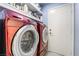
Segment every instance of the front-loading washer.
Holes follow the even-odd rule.
[[[0,7],[0,9],[2,8],[2,10],[0,10],[0,26],[1,26],[0,29],[0,33],[1,31],[0,35],[3,35],[1,36],[0,37],[0,41],[3,41],[1,42],[3,43],[0,42],[0,55],[5,55],[10,56],[14,55],[15,56],[30,56],[37,55],[36,51],[37,53],[37,48],[39,40],[39,36],[37,30],[37,25],[27,17],[15,12],[4,8]]]

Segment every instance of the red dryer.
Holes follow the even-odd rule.
[[[40,56],[42,56],[46,54],[48,49],[48,29],[46,25],[42,22],[38,21],[36,21],[38,25],[37,25],[39,36],[39,40],[38,51],[37,55]]]
[[[39,40],[39,36],[37,30],[37,23],[27,17],[13,11],[3,8],[4,9],[0,10],[1,19],[0,20],[0,27],[1,25],[0,30],[1,33],[0,34],[1,35],[0,40],[1,41],[0,44],[0,55],[5,55],[10,56],[14,55],[15,56],[30,56],[37,55],[37,48]]]

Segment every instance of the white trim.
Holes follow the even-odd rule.
[[[75,33],[74,28],[74,20],[75,22],[74,15],[75,11],[74,13],[74,6],[76,5],[72,4],[72,40],[73,44],[71,45],[73,45],[72,49],[73,47],[72,52],[72,56],[74,56],[75,52],[74,54],[75,49],[74,51],[75,47],[75,45],[74,47],[75,43],[74,34]]]
[[[20,29],[19,29],[14,38],[13,41],[12,47],[13,55],[18,56],[23,56],[21,55],[26,56],[33,56],[35,54],[38,44],[39,40],[39,36],[37,31],[36,30],[33,25],[28,25],[24,26]],[[22,53],[21,49],[18,47],[20,47],[19,43],[20,39],[19,41],[20,37],[21,35],[22,37],[23,33],[24,33],[29,30],[32,31],[34,33],[35,37],[35,41],[33,45],[33,49],[32,47],[31,50],[27,53]]]

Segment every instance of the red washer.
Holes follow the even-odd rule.
[[[3,26],[0,28],[0,30],[1,28],[0,33],[3,29],[3,33],[1,33],[2,37],[0,37],[0,40],[4,40],[2,42],[4,43],[0,43],[1,44],[0,49],[2,51],[4,51],[0,53],[0,55],[4,55],[11,56],[11,55],[18,56],[28,56],[33,55],[31,56],[36,55],[37,55],[37,48],[39,40],[39,36],[37,30],[37,24],[30,19],[22,15],[10,10],[4,9],[2,10],[1,11],[1,15],[4,16],[2,15],[6,16],[4,18],[2,17],[0,26]]]
[[[38,56],[42,56],[46,54],[48,49],[48,30],[46,25],[42,22],[36,21],[38,25],[36,26],[38,27],[39,39],[38,51],[37,55],[38,53]]]

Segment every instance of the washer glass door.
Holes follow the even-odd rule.
[[[26,53],[30,51],[33,46],[34,42],[34,36],[33,32],[29,30],[30,31],[25,32],[21,38],[20,44],[21,42],[21,48],[24,53]]]
[[[42,34],[43,39],[43,43],[47,43],[48,39],[48,31],[47,27],[45,27]]]
[[[39,36],[37,31],[33,25],[27,25],[25,26],[24,26],[18,30],[13,40],[12,45],[12,51],[13,55],[16,55],[23,56],[21,55],[26,56],[34,55],[37,49],[38,44],[39,40]]]

